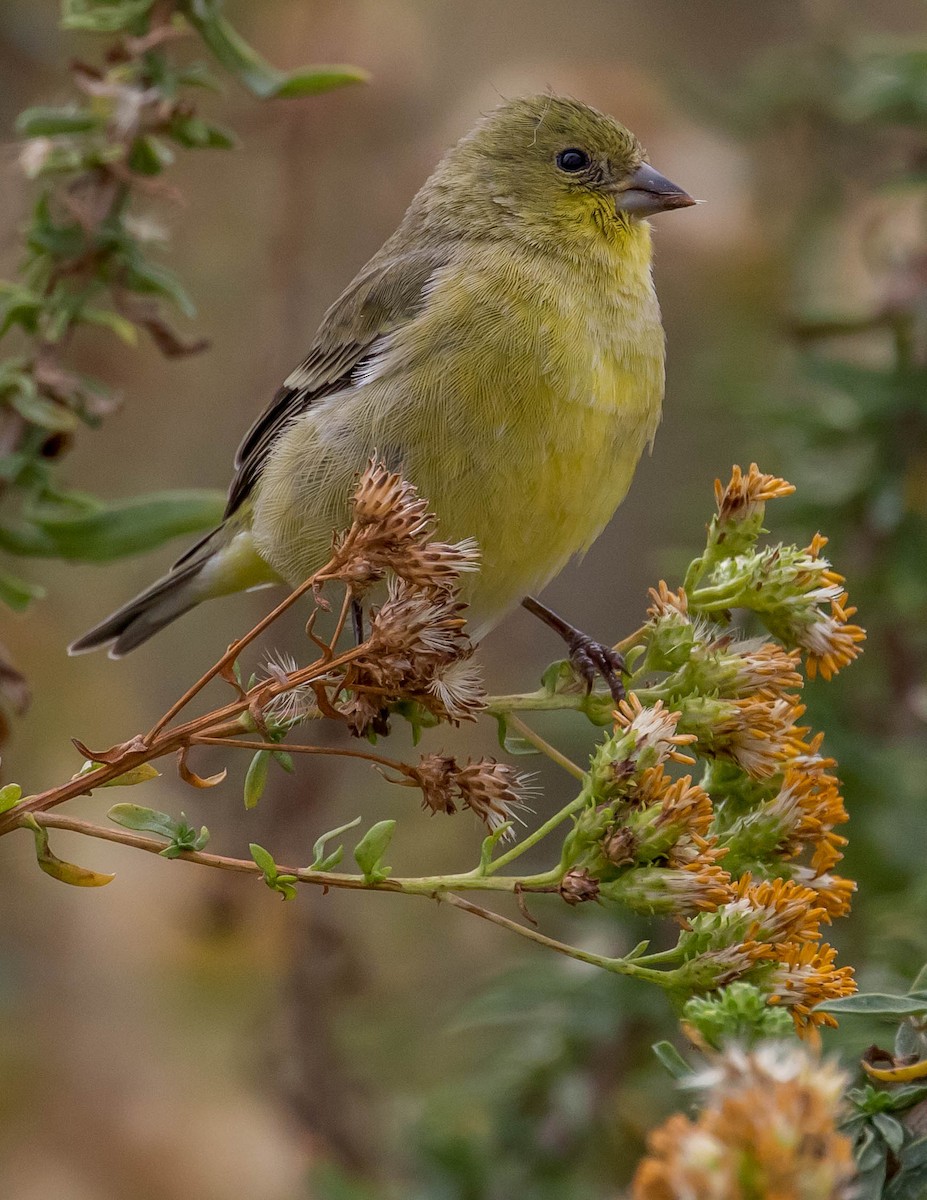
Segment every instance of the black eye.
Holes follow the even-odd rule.
[[[583,150],[576,148],[569,148],[558,153],[556,160],[557,166],[562,170],[573,173],[583,170],[590,162],[589,155]]]

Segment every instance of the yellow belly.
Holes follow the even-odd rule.
[[[345,525],[354,477],[374,450],[413,481],[438,514],[442,540],[476,537],[482,552],[482,569],[466,583],[477,638],[526,593],[541,588],[600,533],[625,494],[642,451],[656,430],[663,393],[663,335],[648,269],[630,282],[552,271],[548,263],[524,262],[520,301],[512,303],[512,280],[493,254],[475,264],[471,254],[465,271],[450,269],[436,283],[424,312],[397,333],[379,364],[359,387],[322,400],[283,434],[265,470],[255,503],[254,536],[261,555],[290,582],[297,583],[326,561],[333,529]]]

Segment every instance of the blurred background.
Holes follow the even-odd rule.
[[[239,437],[306,349],[322,312],[390,232],[441,152],[501,97],[549,89],[574,95],[618,117],[642,138],[656,167],[707,204],[656,220],[656,281],[669,337],[665,421],[624,505],[597,545],[549,588],[544,598],[594,636],[616,640],[639,625],[650,583],[675,580],[701,545],[715,477],[752,460],[800,485],[797,496],[770,511],[775,533],[805,542],[821,527],[871,635],[865,658],[823,692],[810,688],[811,715],[840,761],[851,818],[847,872],[861,883],[854,913],[835,939],[866,985],[907,984],[927,955],[925,836],[927,405],[924,330],[927,311],[927,34],[921,0],[785,0],[766,6],[731,0],[469,0],[227,0],[227,14],[273,63],[351,62],[371,71],[371,84],[305,100],[258,103],[232,85],[204,107],[242,135],[240,150],[181,156],[170,175],[184,202],[150,206],[171,241],[164,255],[194,295],[200,312],[188,328],[213,340],[208,354],[168,361],[146,344],[130,352],[104,336],[85,339],[86,368],[122,389],[127,403],[95,433],[85,432],[61,469],[69,485],[111,499],[166,487],[225,487]],[[79,845],[79,862],[119,875],[105,890],[68,890],[37,871],[24,833],[3,840],[4,919],[0,928],[0,1194],[13,1200],[297,1199],[602,1200],[622,1194],[648,1129],[678,1102],[648,1047],[676,1027],[667,1003],[642,987],[547,957],[460,913],[398,897],[308,893],[286,906],[259,884],[97,843]],[[30,563],[48,598],[2,632],[36,698],[4,749],[3,775],[34,791],[66,778],[80,765],[69,738],[108,745],[147,725],[267,607],[267,594],[238,597],[196,611],[125,661],[65,657],[65,644],[166,568],[183,544],[102,567]],[[303,762],[247,813],[239,800],[244,756],[223,788],[197,794],[166,774],[146,802],[209,825],[216,851],[239,854],[255,840],[286,861],[308,861],[317,834],[359,814],[401,818],[393,852],[397,873],[469,867],[482,834],[475,822],[424,818],[408,796],[354,765]],[[5,0],[0,9],[0,131],[27,105],[67,100],[67,63],[95,46],[59,31],[56,0]],[[481,648],[490,691],[528,690],[559,647],[524,614],[514,614]],[[617,953],[638,941],[641,928],[542,899],[534,906],[545,927]],[[10,131],[0,174],[0,255],[5,276],[15,270],[28,200]],[[428,734],[425,749],[494,752],[489,724]],[[589,727],[565,718],[544,722],[544,733],[577,757],[592,745]],[[539,816],[565,802],[564,780],[543,769]],[[858,1024],[832,1039],[853,1051],[878,1035]],[[103,816],[106,796],[73,803],[74,815]],[[273,643],[300,653],[298,621]]]

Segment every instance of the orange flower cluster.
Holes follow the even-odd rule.
[[[781,1200],[850,1200],[855,1169],[850,1139],[837,1130],[847,1078],[834,1066],[794,1044],[770,1042],[750,1053],[731,1047],[694,1083],[707,1091],[707,1100],[696,1120],[677,1113],[648,1137],[648,1156],[639,1165],[632,1187],[633,1200],[743,1200],[746,1195]]]
[[[731,481],[724,487],[719,479],[715,479],[715,493],[719,522],[723,523],[745,521],[762,514],[762,509],[768,501],[795,493],[795,487],[783,479],[760,472],[756,462],[751,464],[746,475],[738,465],[733,466]]]

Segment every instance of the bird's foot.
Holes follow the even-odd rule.
[[[576,673],[584,682],[588,691],[592,690],[597,675],[603,679],[616,703],[625,698],[625,692],[621,677],[625,669],[625,662],[621,654],[609,646],[593,639],[567,622],[560,616],[529,595],[522,602],[523,606],[543,621],[559,635],[567,645],[570,663]]]
[[[626,668],[622,655],[609,646],[599,642],[575,629],[573,634],[567,641],[570,663],[576,673],[585,683],[587,692],[591,692],[597,675],[602,678],[616,703],[625,698],[625,691],[621,677]]]

